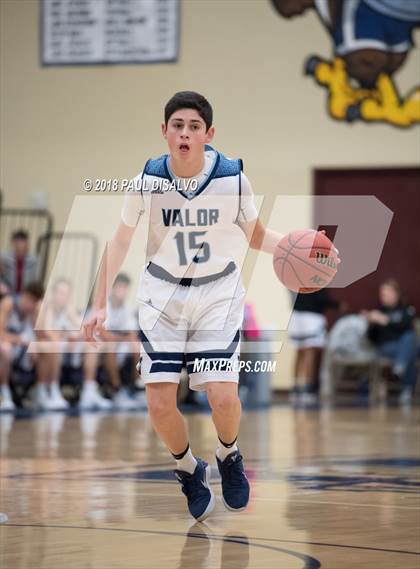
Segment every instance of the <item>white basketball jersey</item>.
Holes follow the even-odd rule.
[[[253,221],[257,215],[250,184],[242,172],[242,161],[230,159],[206,145],[205,158],[206,166],[198,176],[189,180],[178,180],[171,172],[169,166],[169,157],[165,155],[147,162],[142,173],[135,178],[134,193],[127,195],[122,212],[122,219],[127,225],[135,226],[144,211],[148,210],[150,216],[149,231],[146,256],[148,261],[162,268],[176,278],[190,277],[197,278],[213,275],[223,271],[238,257],[247,245],[244,234],[238,225],[238,221]]]

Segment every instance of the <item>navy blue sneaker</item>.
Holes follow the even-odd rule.
[[[224,504],[227,509],[233,511],[241,511],[245,509],[249,501],[250,487],[244,469],[243,462],[243,458],[238,449],[230,454],[222,461],[216,456],[218,467],[222,481],[222,491]]]
[[[193,474],[178,470],[174,471],[176,477],[182,485],[182,491],[187,498],[189,511],[193,517],[199,521],[202,521],[207,518],[215,507],[215,497],[213,492],[209,485],[211,470],[209,465],[201,459],[196,457],[197,465]]]

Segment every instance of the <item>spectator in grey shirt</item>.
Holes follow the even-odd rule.
[[[39,276],[39,265],[37,257],[29,252],[29,237],[26,231],[19,229],[12,234],[11,241],[11,250],[5,253],[0,256],[0,263],[2,267],[3,277],[5,281],[10,289],[11,293],[17,295],[21,293],[26,284],[37,280]]]

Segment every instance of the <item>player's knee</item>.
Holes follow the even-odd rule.
[[[212,410],[218,413],[228,414],[237,408],[239,401],[237,394],[231,393],[219,393],[210,391],[208,394],[208,399]]]
[[[151,418],[158,421],[163,419],[176,409],[176,401],[173,397],[169,397],[162,393],[157,392],[149,390],[147,390],[147,397],[148,411]]]

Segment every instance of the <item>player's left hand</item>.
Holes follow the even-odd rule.
[[[91,312],[88,318],[83,325],[83,332],[85,340],[90,344],[96,347],[97,345],[97,338],[102,339],[104,332],[105,332],[104,323],[106,319],[106,313],[105,309],[96,309],[94,308]]]
[[[337,258],[337,263],[340,263],[341,261],[341,259],[339,257],[339,250],[335,247],[333,247],[335,254],[336,252]],[[321,230],[320,232],[324,234],[325,236],[326,234],[326,230]]]

